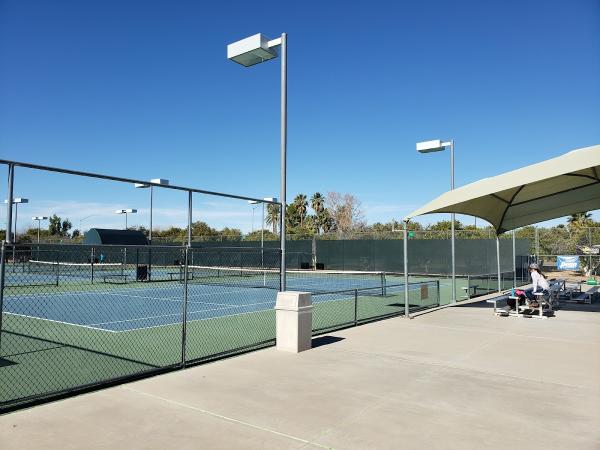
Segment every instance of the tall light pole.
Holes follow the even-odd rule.
[[[13,264],[16,260],[16,249],[17,235],[18,213],[18,205],[22,203],[25,204],[29,202],[29,200],[25,198],[13,198],[11,203],[15,205],[15,213],[14,226],[12,234],[12,241],[13,245],[12,249],[13,257]],[[10,219],[10,213],[7,222],[7,227],[8,231],[7,236],[11,236],[10,229],[12,224],[9,223]],[[9,203],[8,198],[4,203]]]
[[[264,232],[265,210],[265,201],[267,202],[277,202],[277,198],[269,197],[271,198],[266,198],[262,199],[265,200],[261,202],[254,200],[249,200],[248,203],[252,205],[257,205],[255,204],[261,203],[262,207],[261,234],[261,250],[264,246]],[[253,207],[253,224],[254,222],[254,210],[257,206]],[[254,228],[252,225],[252,229],[254,232]]]
[[[286,223],[285,219],[286,205],[286,174],[287,140],[287,33],[282,33],[280,38],[270,40],[260,33],[227,45],[227,57],[233,61],[247,67],[278,57],[276,47],[280,47],[281,59],[281,187],[280,238],[281,260],[281,274],[280,283],[282,292],[286,290],[286,256],[285,252],[286,236]]]
[[[31,220],[39,222],[38,223],[38,226],[37,241],[38,245],[40,242],[40,237],[41,221],[44,220],[48,220],[48,217],[46,216],[36,216],[31,218],[33,219]]]
[[[252,222],[251,231],[253,234],[254,230],[254,217],[255,209],[259,206],[253,206],[252,209]],[[263,203],[258,201],[252,200],[251,200],[247,202],[252,205],[256,205],[259,203]],[[264,211],[264,207],[263,205],[263,209]]]
[[[12,204],[16,205],[15,206],[15,215],[14,224],[13,239],[15,243],[17,240],[17,235],[18,213],[18,205],[21,204],[25,204],[29,202],[29,199],[23,198],[13,198]],[[5,203],[8,203],[8,200],[5,200]],[[7,224],[9,229],[10,227],[11,226]]]
[[[449,147],[450,151],[450,172],[451,190],[454,190],[454,140],[452,139],[448,141],[434,140],[416,143],[416,150],[421,153],[426,153],[442,151]],[[456,303],[456,284],[455,261],[455,214],[451,212],[451,253],[452,275],[452,303]]]
[[[150,180],[150,184],[140,183],[134,183],[135,188],[150,188],[150,209],[149,232],[149,240],[150,245],[152,242],[153,214],[153,189],[154,185],[163,186],[169,186],[169,180],[165,179],[158,178]]]
[[[137,213],[137,209],[120,209],[115,211],[116,214],[125,214],[125,230],[129,229],[128,228],[128,221],[127,219],[129,214]]]

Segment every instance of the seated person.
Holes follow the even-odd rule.
[[[530,301],[529,304],[534,307],[538,307],[536,296],[533,294],[537,292],[542,292],[546,298],[549,294],[549,284],[546,278],[540,270],[538,264],[532,263],[529,267],[530,276],[532,280],[533,288],[531,292],[527,292],[527,296]]]

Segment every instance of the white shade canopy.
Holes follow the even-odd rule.
[[[539,222],[582,212],[600,209],[600,144],[575,150],[561,156],[499,175],[481,180],[447,192],[406,216],[405,221],[424,214],[443,213],[456,213],[479,217],[491,223],[499,234],[514,229]]]

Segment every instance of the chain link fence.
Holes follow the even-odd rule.
[[[16,245],[3,244],[1,254],[0,321],[0,411],[106,384],[175,369],[273,345],[275,341],[275,304],[280,285],[280,251],[272,248],[85,245],[20,244]],[[316,334],[404,314],[404,288],[402,274],[359,271],[321,271],[292,269],[287,271],[288,289],[313,293],[313,333]],[[410,312],[440,305],[441,290],[439,281],[409,283]]]

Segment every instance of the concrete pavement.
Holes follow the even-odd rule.
[[[577,305],[557,312],[557,317],[546,320],[494,317],[488,305],[478,303],[445,309],[411,319],[396,318],[333,333],[315,340],[317,347],[300,354],[281,353],[272,348],[0,416],[0,449],[93,449],[116,448],[143,449],[234,449],[337,448],[341,449],[454,448],[558,448],[600,449],[600,307],[579,312]]]

